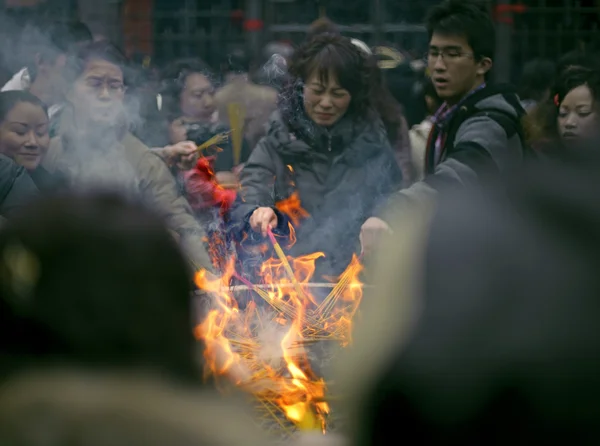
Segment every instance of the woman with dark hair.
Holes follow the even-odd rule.
[[[345,37],[324,35],[304,44],[295,52],[290,64],[288,85],[280,95],[278,111],[271,119],[268,132],[253,151],[241,175],[241,192],[232,214],[236,231],[243,240],[242,246],[255,242],[262,243],[269,228],[281,235],[290,234],[288,223],[294,223],[298,242],[289,250],[293,256],[322,251],[326,257],[317,260],[318,274],[337,274],[342,272],[359,246],[360,227],[384,197],[400,185],[402,177],[375,102],[374,88],[379,80],[374,74],[372,59]],[[297,212],[284,212],[295,201]],[[303,212],[298,212],[298,202],[298,198]]]
[[[217,135],[228,135],[226,139],[205,149],[191,164],[174,166],[173,172],[181,183],[183,191],[200,220],[209,225],[214,221],[216,211],[227,209],[235,198],[239,171],[249,155],[251,149],[243,138],[238,152],[236,152],[229,126],[225,124],[219,115],[215,98],[214,76],[207,65],[197,59],[188,59],[176,62],[163,73],[163,84],[160,95],[162,103],[161,107],[168,123],[170,144],[175,144],[189,139],[199,146]],[[238,131],[243,132],[243,121]]]
[[[119,50],[107,42],[95,42],[81,49],[69,64],[72,86],[67,96],[70,104],[62,111],[58,137],[53,138],[43,165],[52,173],[57,172],[66,177],[71,186],[79,190],[89,188],[106,188],[139,198],[160,213],[185,247],[194,268],[211,268],[211,264],[203,244],[204,231],[196,221],[186,200],[179,194],[174,180],[164,162],[129,132],[127,115],[124,100],[126,88],[124,74],[126,60]]]
[[[161,90],[162,106],[169,123],[169,135],[170,143],[174,144],[184,140],[191,140],[200,145],[216,135],[230,130],[219,118],[215,96],[214,76],[209,67],[199,60],[192,59],[178,61],[166,70],[163,75],[163,86]],[[236,159],[230,140],[217,147],[211,147],[205,155],[214,156],[214,169],[220,179],[225,183],[237,182],[232,170],[247,159],[249,152],[249,146],[244,142],[240,159]]]
[[[25,168],[40,191],[45,192],[54,190],[62,184],[57,175],[51,174],[40,165],[47,151],[50,143],[49,130],[49,120],[46,106],[42,101],[32,94],[26,91],[12,91],[0,92],[0,153],[12,159],[18,164]]]
[[[583,147],[591,141],[600,136],[600,110],[599,106],[600,94],[600,73],[594,69],[577,66],[573,66],[564,71],[556,81],[549,98],[524,118],[524,126],[531,145],[542,152],[551,155],[559,154],[566,147]]]

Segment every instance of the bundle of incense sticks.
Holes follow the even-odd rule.
[[[241,160],[241,155],[243,140],[243,130],[245,121],[246,113],[244,105],[239,103],[232,103],[228,105],[228,114],[231,131],[234,163],[235,166],[239,165]]]
[[[224,132],[218,134],[214,136],[197,147],[198,151],[202,151],[207,149],[211,147],[211,146],[215,146],[228,141],[229,139],[229,133],[231,132]]]

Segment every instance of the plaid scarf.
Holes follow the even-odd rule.
[[[452,118],[457,109],[459,109],[465,101],[475,93],[486,87],[486,83],[483,84],[471,91],[466,95],[456,104],[452,106],[445,102],[436,112],[431,119],[434,125],[433,130],[435,133],[434,154],[433,158],[435,166],[440,162],[442,157],[446,133],[444,127]]]

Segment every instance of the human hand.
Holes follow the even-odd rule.
[[[391,229],[387,223],[379,218],[375,217],[371,217],[365,221],[361,228],[360,236],[361,248],[362,254],[370,254],[383,235],[392,233]]]
[[[252,214],[250,218],[249,223],[252,229],[256,232],[261,233],[265,238],[267,235],[268,228],[272,229],[276,228],[278,224],[278,220],[277,216],[275,212],[272,208],[268,207],[258,207]]]
[[[199,154],[195,143],[188,141],[183,141],[176,144],[164,147],[168,159],[173,163],[181,170],[188,170],[193,168],[198,160]]]

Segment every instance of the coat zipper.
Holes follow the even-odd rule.
[[[328,151],[330,152],[332,151],[331,142],[331,136],[328,132],[327,136],[328,138]]]

